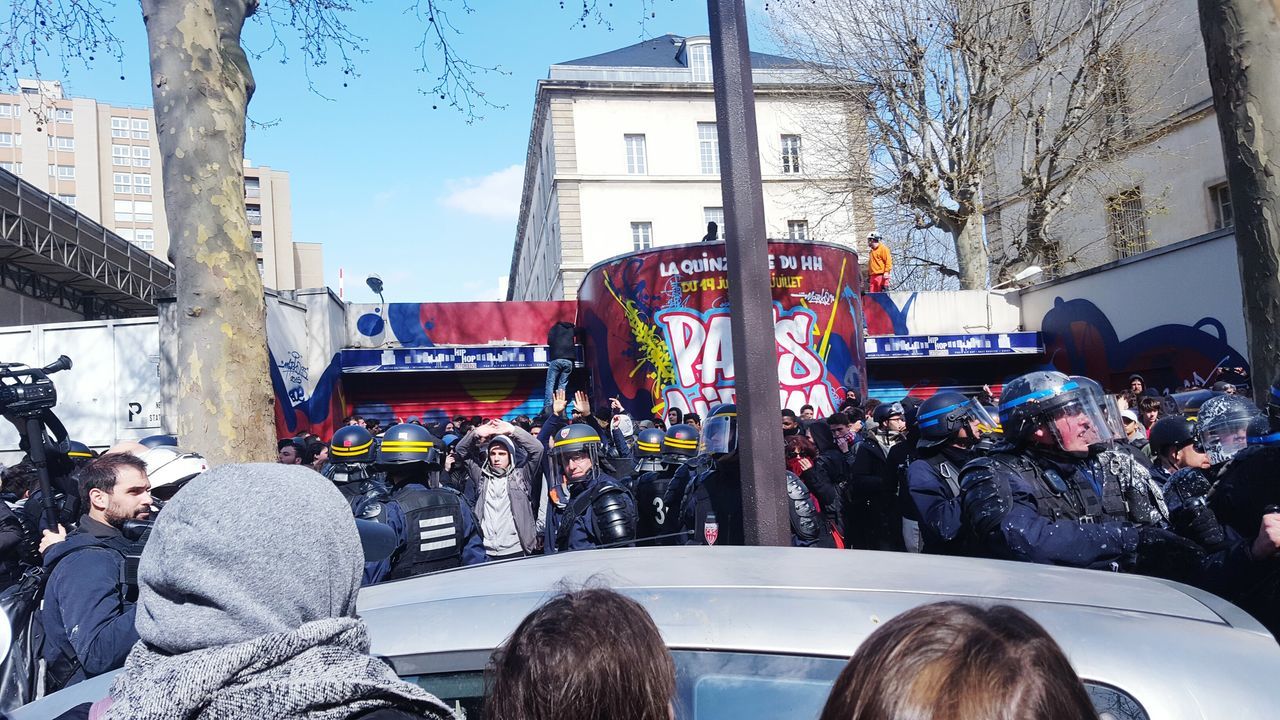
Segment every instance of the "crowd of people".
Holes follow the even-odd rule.
[[[163,672],[179,672],[174,659],[207,647],[254,643],[257,636],[283,632],[300,655],[319,637],[311,624],[324,621],[323,641],[336,643],[334,666],[356,663],[369,642],[349,622],[357,587],[467,565],[596,548],[676,544],[746,544],[735,405],[720,405],[703,418],[671,409],[658,418],[632,418],[615,398],[598,410],[581,390],[571,400],[563,387],[552,390],[545,412],[534,418],[459,417],[437,423],[352,417],[327,440],[303,433],[279,442],[278,468],[250,465],[213,468],[168,435],[122,444],[101,456],[76,442],[50,455],[56,522],[49,522],[35,466],[27,461],[4,470],[0,511],[0,588],[31,582],[30,567],[39,567],[44,685],[51,690],[125,666],[111,717],[164,717],[165,699],[137,689]],[[1123,393],[1109,394],[1093,379],[1039,370],[1005,382],[999,398],[942,391],[922,401],[863,402],[851,391],[835,413],[819,419],[810,406],[782,412],[779,429],[787,452],[776,486],[789,512],[792,545],[973,556],[1153,575],[1197,585],[1237,603],[1275,632],[1280,629],[1280,486],[1271,480],[1280,452],[1280,387],[1264,409],[1224,387],[1187,406],[1152,391],[1136,375]],[[495,656],[496,686],[517,695],[543,683],[509,674],[530,664],[508,662],[511,652],[553,659],[558,651],[540,638],[536,612]],[[855,668],[857,656],[833,693],[825,717],[845,717],[864,694],[895,689]],[[954,609],[913,619],[949,623],[947,632],[981,632],[993,622],[1020,623],[1024,619]],[[342,567],[310,567],[298,549],[333,545],[327,555]],[[671,700],[661,655],[647,661],[658,677],[646,691]],[[386,672],[362,665],[383,698],[398,697]],[[202,653],[200,672],[216,678],[229,654]],[[570,595],[539,610],[589,613],[577,595]],[[518,699],[493,697],[494,717],[520,717]],[[313,604],[273,598],[308,598],[313,580],[337,573]],[[359,552],[359,537],[381,533],[385,552]],[[321,678],[327,672],[285,653],[280,661]],[[405,690],[406,706],[430,717],[431,702]],[[340,538],[322,537],[335,506],[341,508]],[[209,500],[239,483],[238,505]],[[219,571],[259,559],[252,572]],[[298,502],[321,504],[306,520]],[[868,643],[858,655],[888,652]],[[646,629],[637,619],[638,649]]]

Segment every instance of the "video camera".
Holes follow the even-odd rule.
[[[47,375],[72,368],[72,361],[63,354],[54,362],[42,368],[31,367],[23,363],[0,363],[0,414],[17,428],[23,438],[20,447],[28,453],[39,477],[46,525],[50,528],[56,528],[58,522],[48,468],[46,446],[46,428],[52,433],[55,444],[54,450],[65,454],[69,449],[68,432],[52,410],[57,401],[56,387]]]
[[[72,361],[64,354],[54,362],[42,368],[34,368],[21,363],[0,363],[0,415],[12,418],[38,417],[45,411],[52,409],[57,403],[57,390],[48,375],[72,368]],[[22,378],[28,378],[27,382],[23,383]]]

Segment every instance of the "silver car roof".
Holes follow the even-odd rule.
[[[1082,678],[1118,687],[1142,702],[1152,718],[1274,718],[1269,689],[1280,670],[1280,647],[1262,627],[1234,606],[1197,589],[1139,576],[978,559],[799,548],[684,547],[680,548],[637,548],[571,553],[460,569],[368,588],[362,591],[358,609],[370,626],[374,653],[389,657],[402,673],[414,672],[416,656],[480,656],[503,642],[526,614],[562,587],[587,584],[613,587],[646,605],[671,648],[807,655],[847,658],[878,624],[916,605],[947,600],[1014,605],[1042,623],[1064,648]]]

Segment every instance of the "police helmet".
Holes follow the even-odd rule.
[[[647,428],[640,431],[639,435],[637,436],[636,453],[638,457],[658,457],[662,456],[664,434],[663,431],[653,428]]]
[[[1187,393],[1180,393],[1176,396],[1181,412],[1186,418],[1194,423],[1197,419],[1200,407],[1211,398],[1220,396],[1226,394],[1209,390],[1198,390]]]
[[[1195,440],[1195,426],[1191,421],[1181,416],[1166,416],[1158,420],[1153,424],[1148,432],[1148,442],[1152,450],[1157,456],[1172,448],[1179,449]]]
[[[893,403],[883,403],[875,407],[873,414],[873,418],[876,423],[880,424],[895,416],[905,417],[905,410],[901,402],[895,402]]]
[[[697,429],[690,424],[680,423],[668,428],[663,439],[662,448],[664,454],[673,458],[690,458],[696,456],[698,449],[699,433]]]
[[[139,457],[145,462],[151,495],[157,500],[166,501],[172,498],[180,488],[193,479],[208,470],[208,463],[200,454],[184,451],[175,446],[162,445],[148,450]]]
[[[954,391],[942,391],[925,400],[917,409],[917,419],[920,436],[917,445],[921,447],[931,447],[943,444],[954,437],[961,429],[968,428],[970,421],[975,420],[979,423],[980,429],[989,428],[994,425],[985,408],[974,400]],[[981,435],[975,435],[971,440],[977,441]]]
[[[568,477],[568,461],[571,454],[582,452],[587,454],[591,461],[591,476],[599,472],[599,458],[602,441],[598,432],[593,426],[582,423],[573,423],[557,431],[551,440],[550,453],[554,471],[561,477]]]
[[[143,438],[137,442],[149,448],[165,446],[174,447],[178,447],[178,441],[174,435],[164,434],[159,434]]]
[[[1265,410],[1268,417],[1270,418],[1272,426],[1280,431],[1280,377],[1269,388],[1267,404]]]
[[[736,404],[728,403],[715,408],[703,423],[698,445],[698,455],[724,455],[734,452],[737,447],[737,415]]]
[[[1196,423],[1196,431],[1199,445],[1208,456],[1211,465],[1216,466],[1226,463],[1238,452],[1246,446],[1249,426],[1262,413],[1251,402],[1240,396],[1223,394],[1208,399],[1199,407]]]
[[[75,440],[69,440],[66,454],[71,460],[76,461],[91,460],[98,457],[98,453],[83,443]]]
[[[1004,436],[1016,442],[1028,442],[1036,431],[1043,427],[1050,431],[1060,450],[1077,455],[1088,455],[1089,447],[1104,441],[1104,436],[1110,434],[1104,414],[1092,389],[1058,371],[1036,371],[1015,378],[1003,386],[1000,404],[1000,418]],[[1055,421],[1067,418],[1074,420],[1063,428]]]
[[[384,433],[377,457],[377,465],[401,465],[415,463],[438,464],[441,441],[434,436],[423,426],[412,423],[402,423],[393,426]]]
[[[1260,414],[1251,421],[1247,429],[1247,445],[1252,446],[1261,445],[1265,446],[1280,445],[1280,429],[1267,414]]]
[[[329,461],[335,463],[369,463],[375,460],[375,450],[372,436],[365,427],[357,425],[340,427],[333,435],[329,444]]]

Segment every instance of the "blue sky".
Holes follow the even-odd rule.
[[[294,51],[285,65],[277,52],[252,62],[258,89],[249,109],[250,119],[266,125],[249,128],[246,155],[253,163],[290,171],[294,240],[324,243],[326,284],[337,289],[339,267],[346,269],[346,299],[358,302],[377,300],[362,281],[371,272],[383,276],[388,301],[439,301],[497,299],[498,278],[508,273],[536,83],[553,63],[601,53],[665,33],[688,35],[707,33],[706,3],[699,0],[649,0],[652,16],[640,28],[641,0],[602,1],[613,27],[573,25],[580,8],[576,0],[504,0],[470,0],[475,12],[466,16],[456,9],[451,16],[462,35],[453,40],[461,54],[476,63],[501,66],[509,75],[489,74],[478,79],[488,98],[505,109],[486,109],[484,119],[468,125],[461,114],[418,90],[430,89],[432,77],[417,73],[421,24],[404,10],[410,0],[375,0],[349,16],[352,31],[366,39],[366,53],[356,59],[360,77],[348,78],[334,65],[310,69],[311,80],[327,99],[309,89],[300,54]],[[118,104],[151,106],[144,28],[135,2],[119,3],[116,31],[125,43],[125,66],[100,61],[92,68],[71,67],[64,81],[68,93]],[[251,50],[267,45],[262,28],[251,20],[245,43]],[[753,50],[769,50],[760,27],[753,23]],[[49,79],[53,64],[46,64],[42,73]],[[445,0],[446,6],[459,7],[459,0]]]

